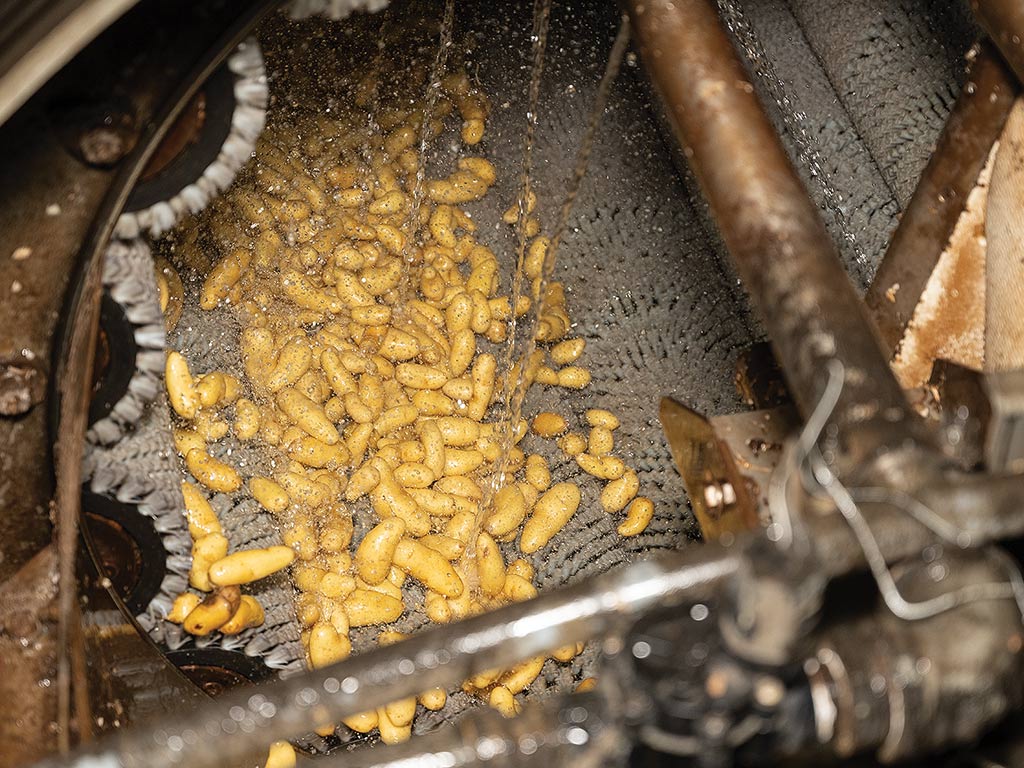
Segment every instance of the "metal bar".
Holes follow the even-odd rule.
[[[538,704],[528,704],[515,718],[506,718],[490,707],[478,707],[448,727],[388,748],[366,747],[351,751],[342,751],[317,760],[318,768],[466,768],[483,765],[493,768],[530,768],[540,763],[572,767],[608,765],[610,756],[619,756],[629,743],[610,712],[606,697],[596,693],[560,694]]]
[[[710,598],[736,569],[736,555],[717,545],[704,545],[655,559],[638,562],[594,579],[460,622],[428,630],[400,643],[368,652],[333,665],[262,686],[256,691],[244,689],[223,696],[187,714],[161,721],[158,728],[122,732],[65,760],[43,761],[42,766],[121,766],[125,768],[168,768],[175,765],[203,768],[250,764],[261,760],[271,742],[295,737],[312,729],[435,687],[453,688],[480,671],[510,665],[567,644],[623,632],[644,613]]]
[[[796,402],[806,417],[822,392],[827,364],[834,359],[842,362],[846,379],[841,399],[833,418],[842,442],[839,468],[854,466],[881,447],[896,445],[922,429],[910,413],[863,305],[843,269],[835,247],[769,121],[711,3],[706,0],[632,0],[627,3],[648,72],[660,92],[676,134],[710,204],[710,208],[752,300],[762,316]]]
[[[994,144],[998,138],[1019,90],[1015,79],[998,54],[988,42],[983,42],[968,75],[967,82],[955,104],[912,198],[905,210],[865,299],[880,332],[886,353],[893,356],[932,273],[948,242]]]

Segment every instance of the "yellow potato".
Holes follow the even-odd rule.
[[[354,465],[358,464],[362,461],[368,447],[369,441],[373,433],[373,424],[355,424],[346,429],[346,435],[345,439],[350,453],[350,462]]]
[[[452,621],[452,610],[447,601],[443,596],[433,592],[427,591],[425,599],[424,611],[428,618],[435,623],[442,624]]]
[[[508,565],[506,571],[507,575],[514,575],[525,580],[530,583],[534,577],[535,573],[533,566],[525,559],[519,558]]]
[[[614,438],[611,430],[603,426],[594,426],[591,430],[588,441],[588,452],[594,456],[601,457],[610,453],[614,447]]]
[[[654,503],[647,497],[637,497],[630,503],[625,520],[617,528],[618,534],[625,537],[638,535],[644,531],[652,520],[654,513]]]
[[[440,389],[448,380],[447,374],[441,370],[430,366],[412,363],[400,363],[396,368],[396,378],[403,385],[417,389],[429,389],[433,390]]]
[[[384,707],[388,720],[394,725],[400,727],[409,726],[412,722],[415,715],[417,701],[416,697],[408,697],[398,701],[390,703]]]
[[[192,562],[190,571],[189,582],[193,587],[202,591],[211,591],[213,586],[209,578],[209,566],[226,556],[229,546],[227,538],[220,533],[212,533],[195,540],[192,547]]]
[[[277,404],[289,418],[309,435],[328,445],[334,445],[339,442],[340,436],[335,426],[327,417],[322,407],[295,389],[287,388],[277,393]]]
[[[626,471],[626,467],[622,460],[612,456],[595,456],[588,453],[581,453],[575,457],[578,465],[587,473],[597,478],[607,480],[616,480],[622,477]]]
[[[350,514],[339,513],[322,524],[318,539],[321,549],[330,553],[347,553],[347,549],[351,541],[353,532],[353,522]]]
[[[493,536],[502,537],[517,529],[527,514],[527,505],[521,489],[516,484],[509,484],[500,489],[495,495],[493,501],[493,509],[484,522],[484,529]]]
[[[531,599],[537,596],[537,590],[529,580],[521,576],[507,572],[505,584],[502,591],[502,595],[509,600],[513,602],[517,602]]]
[[[288,442],[287,449],[289,457],[305,466],[315,468],[334,468],[347,464],[349,457],[348,449],[342,441],[330,446],[313,437],[306,435],[302,435]]]
[[[557,373],[557,385],[561,387],[575,389],[582,389],[589,385],[591,380],[591,374],[586,369],[575,366],[571,366],[560,369]]]
[[[577,510],[581,499],[579,488],[571,483],[563,482],[554,485],[539,498],[531,515],[524,525],[520,541],[520,549],[527,554],[535,552],[547,544],[550,540],[568,521]]]
[[[357,588],[345,598],[343,604],[352,627],[367,626],[389,623],[398,619],[404,611],[404,606],[401,600],[386,594],[368,589]]]
[[[191,537],[195,540],[212,533],[222,533],[222,528],[214,510],[200,489],[192,483],[182,482],[181,487],[185,505],[185,512]]]
[[[600,500],[602,507],[608,512],[617,512],[624,508],[636,495],[639,489],[639,480],[637,474],[631,470],[627,470],[621,477],[608,483],[601,493]]]
[[[501,677],[501,684],[513,694],[519,693],[527,688],[539,676],[545,661],[545,657],[541,656],[525,661],[518,665]]]
[[[313,509],[323,506],[329,500],[330,494],[328,487],[311,479],[303,474],[290,470],[277,473],[274,479],[285,491],[291,503],[298,504],[305,507]]]
[[[325,349],[321,354],[320,363],[332,389],[339,398],[357,391],[357,383],[354,376],[342,363],[338,352],[333,349]]]
[[[284,345],[278,356],[275,364],[267,376],[266,385],[271,392],[278,392],[296,382],[308,371],[312,361],[312,350],[307,339],[303,337],[294,339]]]
[[[265,620],[265,613],[261,605],[254,597],[247,595],[242,595],[238,609],[228,622],[220,626],[220,633],[227,635],[235,635],[247,629],[262,625]]]
[[[569,456],[577,456],[587,450],[587,440],[581,435],[577,433],[570,433],[560,438],[557,443],[560,449]]]
[[[186,465],[190,472],[197,481],[211,490],[226,493],[232,493],[241,487],[242,480],[237,471],[229,465],[209,455],[204,449],[192,449],[186,456]]]
[[[398,544],[394,552],[394,565],[422,583],[431,590],[447,597],[457,597],[463,593],[464,584],[449,562],[437,552],[412,539],[404,538]]]
[[[444,437],[436,420],[422,420],[417,424],[419,434],[423,447],[424,457],[423,461],[433,474],[436,479],[444,474],[445,460],[445,452]]]
[[[238,609],[241,599],[241,593],[237,586],[222,587],[210,595],[190,612],[183,623],[183,628],[189,633],[196,636],[205,636],[218,629],[229,621]]]
[[[412,488],[424,489],[429,487],[435,481],[435,475],[424,463],[403,463],[394,469],[394,476],[399,483],[408,490]]]
[[[392,517],[381,522],[366,534],[356,551],[354,561],[359,576],[369,584],[378,584],[386,579],[393,562],[396,548],[407,530],[402,518]]]
[[[385,708],[377,709],[378,726],[381,742],[387,745],[392,745],[404,742],[410,738],[411,734],[411,725],[400,726],[393,723],[390,719]]]
[[[355,422],[361,424],[370,424],[374,421],[375,415],[372,408],[362,401],[357,392],[350,392],[343,396],[344,408],[349,417]]]
[[[270,479],[259,477],[252,477],[249,482],[250,492],[255,500],[266,509],[274,513],[282,513],[290,503],[288,494],[282,486]]]
[[[187,362],[181,354],[175,351],[170,351],[167,355],[165,369],[165,381],[167,389],[169,402],[176,413],[183,418],[191,420],[195,417],[200,404],[200,399]]]
[[[234,431],[237,438],[244,441],[253,439],[258,434],[261,423],[261,416],[259,408],[252,401],[241,397],[235,404],[235,412]]]
[[[362,465],[351,476],[345,491],[345,498],[349,501],[354,501],[373,490],[379,482],[380,476],[376,468],[368,462]]]
[[[564,663],[568,663],[579,653],[577,644],[573,643],[557,649],[551,653],[551,657],[557,661]]]
[[[443,477],[435,483],[434,488],[442,492],[477,500],[482,498],[483,492],[479,485],[470,477],[462,476]]]
[[[393,406],[384,411],[374,425],[374,430],[381,435],[387,435],[397,430],[414,423],[419,415],[417,407],[411,404]]]
[[[411,399],[419,414],[425,416],[445,416],[453,414],[455,410],[455,405],[450,399],[440,392],[432,390],[422,390],[415,393]]]
[[[439,245],[448,248],[454,248],[456,244],[456,238],[453,228],[453,215],[451,206],[445,205],[438,205],[431,214],[429,221],[429,229],[431,236]]]
[[[500,594],[504,586],[506,574],[505,564],[500,549],[492,537],[483,531],[478,537],[476,543],[476,564],[480,588],[483,593],[492,597]]]
[[[467,416],[476,421],[481,421],[484,416],[493,396],[496,370],[496,360],[492,355],[486,353],[477,356],[474,362],[471,375],[474,387],[473,395],[467,405]]]
[[[500,712],[504,717],[509,718],[514,717],[519,713],[521,709],[510,690],[505,685],[498,685],[491,689],[488,698],[488,702],[490,706]]]
[[[340,634],[329,622],[319,621],[312,627],[309,640],[309,659],[313,668],[322,668],[340,661],[348,657],[351,652],[351,643],[347,634]]]
[[[227,298],[232,289],[237,283],[241,277],[243,268],[239,261],[232,253],[217,262],[207,276],[200,293],[200,307],[205,310],[212,310],[222,301]]]
[[[526,458],[525,473],[525,480],[539,492],[547,490],[551,483],[551,474],[547,463],[543,456],[536,454],[532,454]]]
[[[184,429],[182,428],[173,428],[172,435],[176,450],[182,457],[187,456],[190,451],[194,449],[205,450],[206,444],[205,438],[193,428]]]
[[[447,396],[455,400],[467,401],[472,397],[473,389],[472,379],[466,377],[457,378],[449,380],[442,388],[442,393]]]
[[[542,437],[549,438],[553,438],[558,436],[565,432],[567,428],[567,422],[563,417],[557,414],[549,412],[542,412],[535,417],[532,424],[532,429],[534,433]]]
[[[200,376],[195,384],[195,389],[202,407],[207,408],[215,406],[224,396],[226,391],[225,378],[223,373],[216,371]]]
[[[343,598],[352,593],[357,587],[357,582],[352,575],[329,572],[321,576],[315,592],[326,598],[335,599]]]
[[[202,600],[198,595],[188,592],[184,592],[177,597],[174,601],[171,608],[166,617],[167,620],[177,624],[182,624],[190,612],[199,605]]]
[[[368,712],[362,713],[347,718],[343,718],[342,721],[347,727],[359,733],[368,733],[378,726],[378,718],[376,710]]]
[[[578,360],[585,348],[585,340],[581,338],[567,339],[552,346],[549,353],[552,361],[559,366],[565,366],[574,363]],[[607,426],[607,424],[602,424],[602,426]]]
[[[430,520],[428,515],[419,508],[415,500],[395,479],[389,465],[379,457],[372,460],[381,479],[370,493],[371,503],[380,517],[393,515],[402,519],[406,525],[408,532],[414,536],[426,535],[430,530]]]
[[[478,422],[465,417],[453,416],[439,417],[431,422],[440,432],[444,446],[450,446],[465,447],[474,445],[480,437],[480,426]]]
[[[445,453],[445,461],[444,474],[448,476],[471,474],[482,465],[484,458],[482,454],[476,450],[459,449],[447,447]]]
[[[440,688],[434,688],[420,694],[419,699],[420,704],[426,709],[432,711],[437,711],[443,708],[447,699],[447,695],[444,689]]]
[[[264,386],[271,366],[276,362],[274,350],[274,336],[267,328],[250,327],[243,330],[240,339],[240,343],[243,364],[247,375],[250,380]]]
[[[269,548],[246,550],[233,553],[212,564],[209,569],[210,582],[218,586],[245,584],[264,578],[290,565],[295,560],[295,551],[286,546],[273,546]]]
[[[415,336],[395,328],[389,328],[380,343],[379,354],[389,360],[398,362],[411,360],[419,355],[421,351],[419,342]]]
[[[285,741],[278,741],[273,743],[270,747],[267,759],[263,768],[294,768],[296,764],[296,754],[294,749],[291,744]]]
[[[413,499],[421,510],[432,517],[450,517],[455,514],[457,510],[455,498],[451,495],[429,488],[406,488],[407,492]]]
[[[420,538],[419,543],[433,550],[450,562],[454,561],[461,557],[465,549],[465,543],[457,539],[441,534],[430,534]]]
[[[614,414],[607,410],[601,409],[587,409],[585,417],[589,425],[593,427],[601,427],[611,431],[617,429],[620,425],[620,421]]]

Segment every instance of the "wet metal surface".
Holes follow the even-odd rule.
[[[733,452],[721,439],[715,423],[670,398],[663,398],[660,409],[660,419],[693,509],[705,540],[714,540],[726,533],[734,533],[755,528],[759,523],[756,502],[745,479],[739,470]]]
[[[906,209],[865,299],[888,353],[894,353],[912,317],[928,281],[951,237],[989,155],[993,143],[997,140],[1018,92],[1018,85],[996,51],[988,44],[982,44],[968,75],[968,82],[956,103],[912,198]]]

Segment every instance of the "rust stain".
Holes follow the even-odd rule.
[[[998,141],[994,146],[951,236],[950,240],[927,284],[893,362],[894,371],[904,389],[924,386],[930,378],[934,361],[939,358],[951,361],[972,369],[981,370],[984,359],[985,297],[985,258],[986,254],[985,213],[993,164],[999,146]]]

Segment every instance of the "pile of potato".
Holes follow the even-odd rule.
[[[626,512],[618,530],[624,536],[640,534],[653,516],[652,501],[638,496],[639,478],[613,451],[618,418],[604,409],[586,411],[587,433],[575,432],[560,414],[540,413],[530,423],[507,408],[514,387],[534,385],[584,389],[591,374],[579,364],[586,342],[568,336],[571,326],[561,283],[550,282],[549,243],[533,216],[534,197],[523,206],[528,244],[522,266],[529,295],[502,294],[498,258],[476,238],[477,224],[460,206],[484,198],[498,173],[484,156],[463,156],[447,178],[417,180],[420,136],[432,141],[443,131],[445,118],[458,112],[463,143],[469,148],[482,140],[489,103],[462,72],[443,78],[443,94],[425,127],[422,104],[380,108],[359,88],[350,109],[314,114],[268,127],[258,147],[254,172],[230,190],[209,223],[222,256],[206,274],[198,302],[204,310],[230,305],[240,321],[241,377],[218,371],[193,373],[203,362],[169,353],[165,381],[176,419],[175,442],[195,483],[183,484],[194,548],[191,586],[210,595],[183,594],[168,618],[193,633],[236,632],[262,622],[262,608],[239,588],[290,565],[304,644],[312,667],[328,665],[349,656],[351,627],[386,626],[407,611],[403,585],[411,578],[425,587],[424,614],[442,624],[536,595],[533,567],[522,557],[507,562],[499,543],[513,543],[524,556],[542,550],[576,512],[582,495],[575,483],[555,481],[545,458],[518,447],[528,430],[552,441],[604,486],[600,502],[609,513]],[[201,486],[213,492],[246,493],[279,518],[285,546],[231,553]],[[417,705],[439,710],[447,692],[435,690],[344,721],[355,732],[377,729],[386,744],[408,739]],[[510,716],[518,710],[515,696],[532,684],[545,660],[539,656],[510,669],[479,674],[463,686]],[[207,446],[229,435],[259,444],[276,457],[276,472],[243,479],[238,469],[210,454]],[[536,353],[502,372],[494,353],[508,341],[510,323],[536,311]],[[353,505],[369,503],[379,522],[353,547]],[[572,645],[551,655],[565,663],[582,649]],[[382,628],[380,644],[401,640],[400,633]],[[516,225],[520,207],[512,206],[504,220]]]

